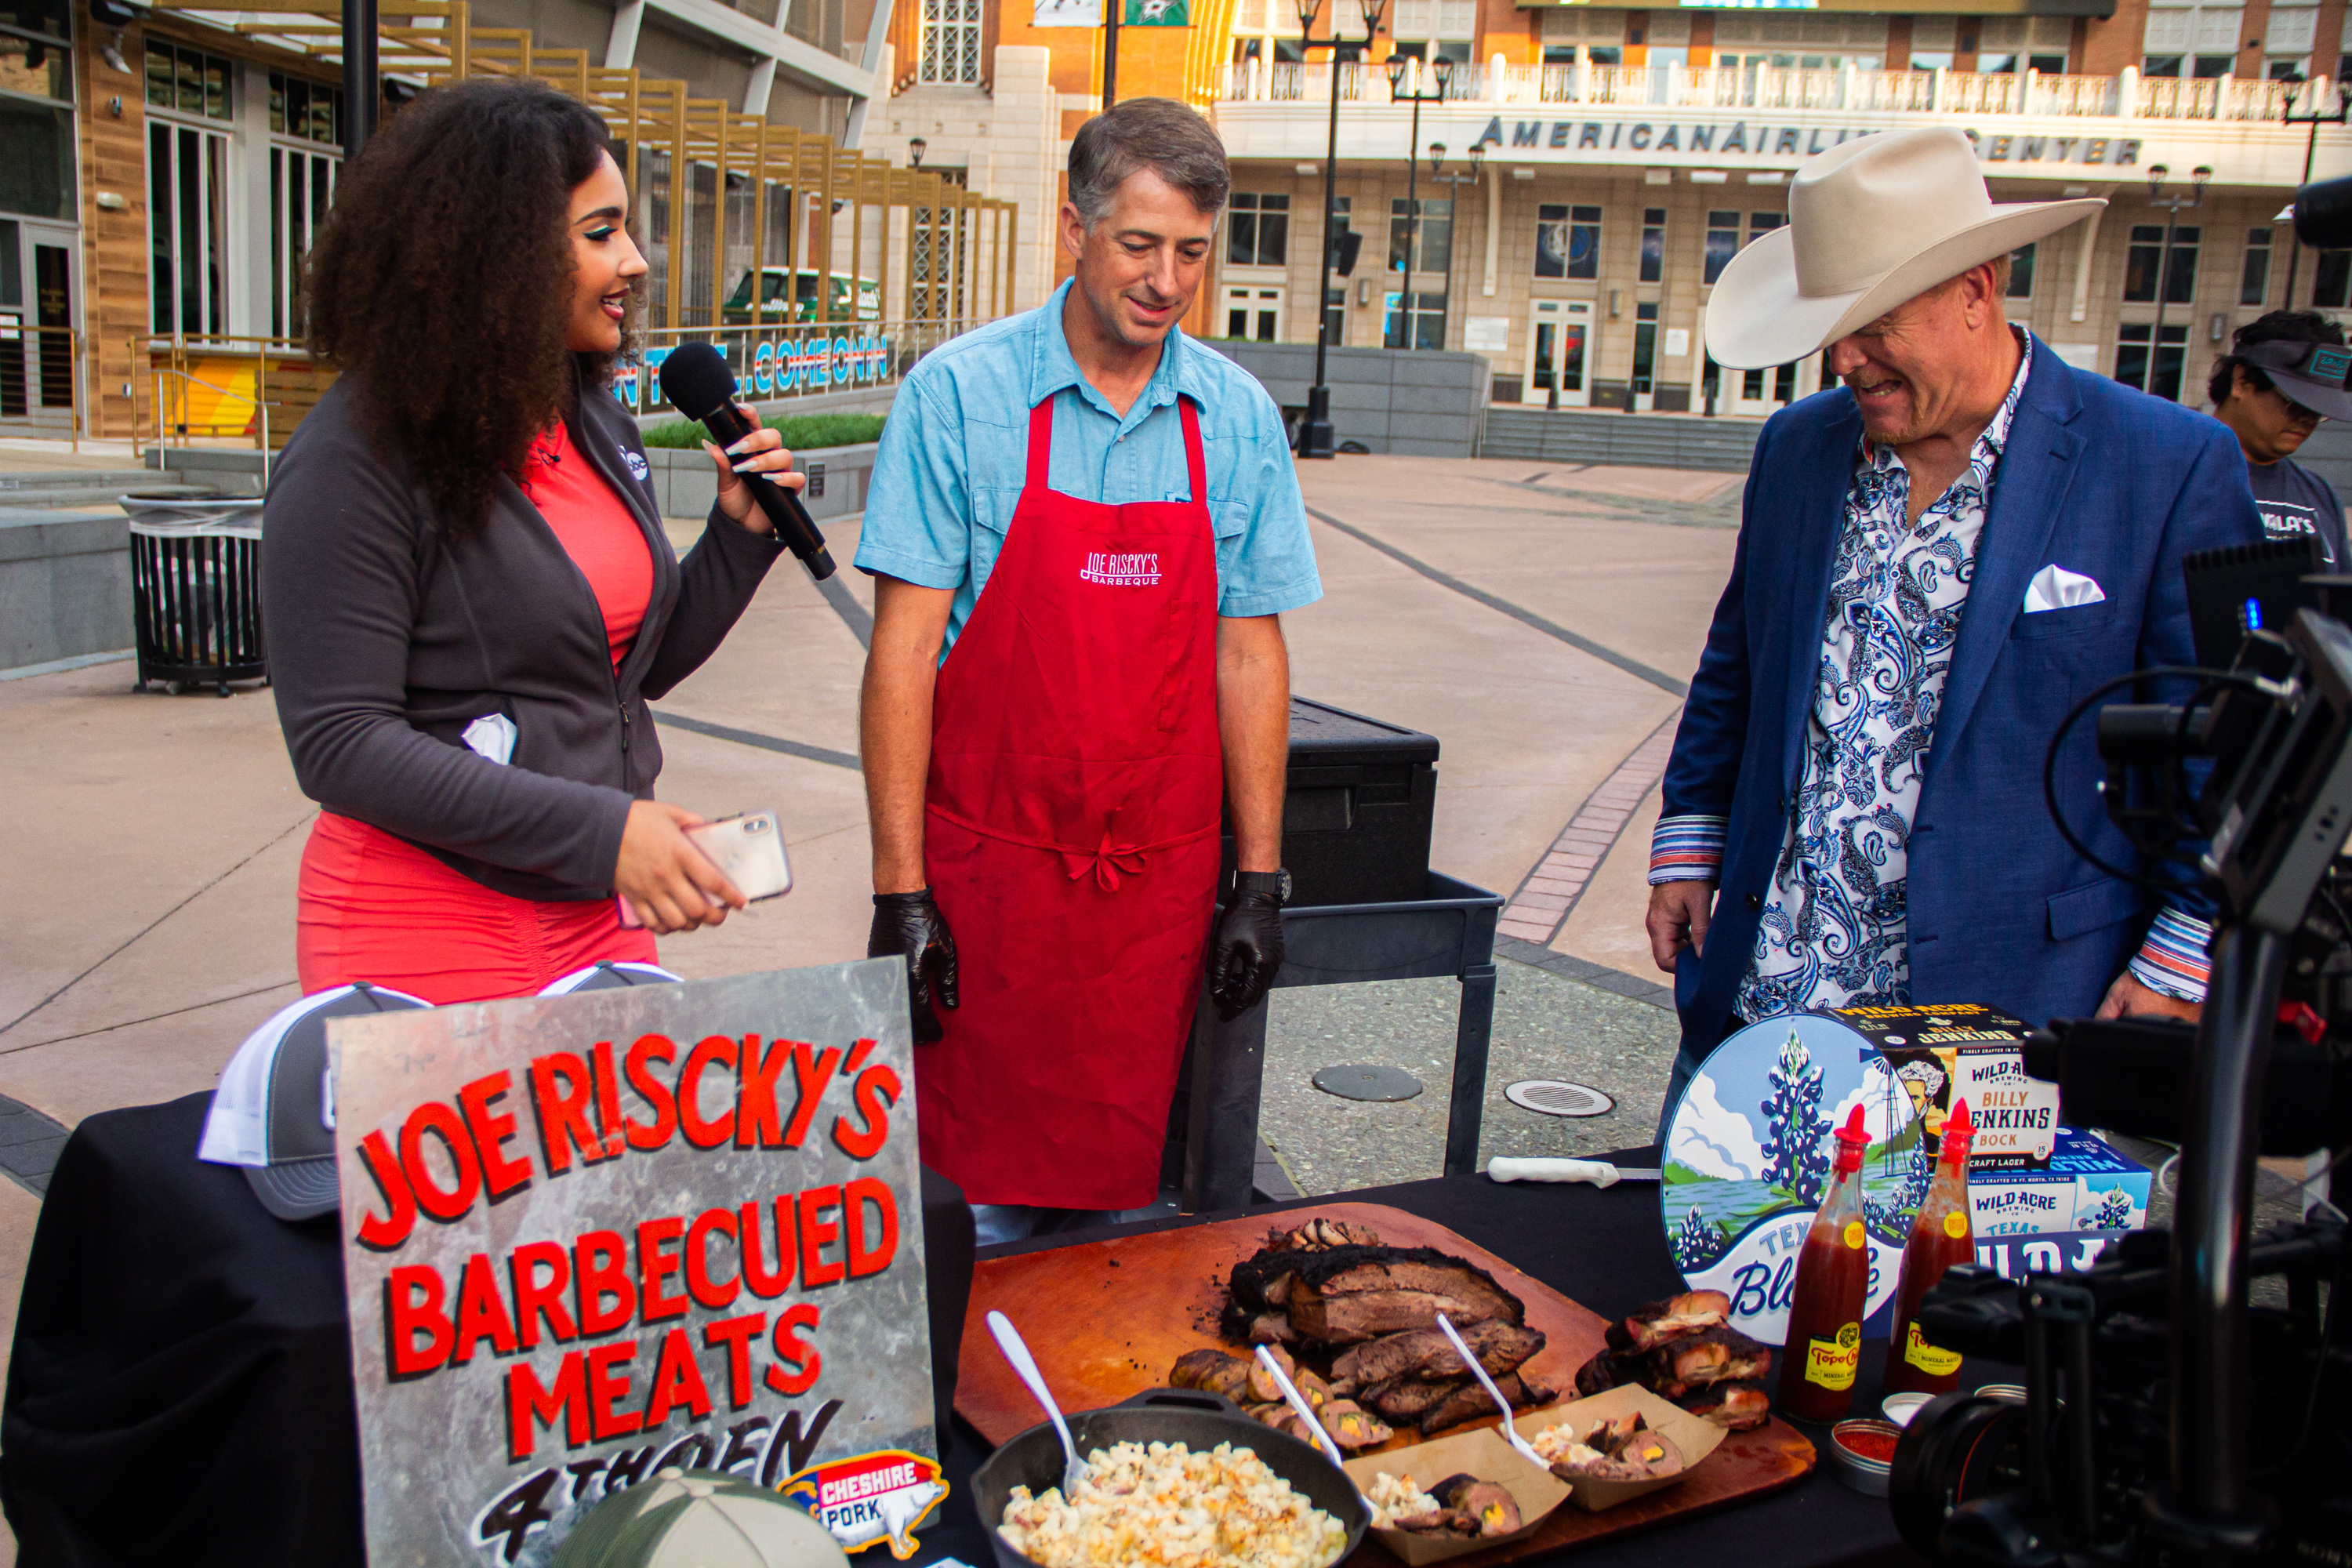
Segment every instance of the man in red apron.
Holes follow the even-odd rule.
[[[1206,960],[1213,1000],[1229,1018],[1261,1001],[1281,961],[1280,822],[1287,744],[1288,669],[1278,615],[1321,595],[1279,409],[1252,376],[1175,330],[1204,276],[1229,179],[1220,142],[1201,115],[1170,100],[1142,99],[1089,121],[1075,140],[1060,234],[1075,274],[1044,307],[958,338],[926,357],[902,387],[877,458],[856,563],[877,576],[877,615],[861,707],[877,906],[868,952],[907,957],[917,1034],[916,1087],[923,1161],[962,1185],[990,1241],[1055,1228],[1153,1201],[1171,1099]],[[1230,813],[1241,874],[1217,914],[1220,817]]]

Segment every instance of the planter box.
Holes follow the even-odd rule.
[[[816,521],[862,512],[878,442],[795,451],[796,467],[812,478],[804,504]],[[715,503],[718,474],[707,454],[699,449],[656,448],[646,452],[662,516],[702,521]]]

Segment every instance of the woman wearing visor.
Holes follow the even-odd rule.
[[[2290,459],[2323,418],[2352,419],[2352,395],[2346,386],[2352,374],[2352,355],[2340,327],[2316,312],[2279,310],[2268,313],[2237,331],[2230,353],[2217,359],[2209,385],[2216,417],[2236,434],[2248,461],[2250,483],[2269,540],[2317,536],[2324,571],[2337,572],[2347,558],[2346,521],[2342,503],[2330,484]]]

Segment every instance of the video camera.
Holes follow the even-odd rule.
[[[2237,645],[2229,667],[2142,669],[2095,690],[2067,716],[2045,763],[2045,795],[2066,838],[2098,868],[2162,893],[2199,886],[2216,905],[2211,980],[2199,1026],[2149,1019],[2057,1021],[2026,1046],[2026,1070],[2059,1083],[2064,1121],[2179,1142],[2179,1178],[2174,1228],[2131,1234],[2089,1269],[2010,1280],[1981,1266],[1955,1267],[1921,1303],[1919,1326],[1937,1344],[2026,1366],[2026,1401],[1945,1394],[1912,1417],[1893,1460],[1891,1502],[1900,1531],[1914,1549],[1952,1563],[2352,1563],[2352,1262],[2345,1215],[2352,1197],[2352,862],[2342,858],[2352,807],[2352,578],[2314,578],[2307,543],[2242,547],[2189,560],[2189,591],[2203,660],[2213,662],[2217,622]],[[2169,882],[2105,861],[2069,828],[2054,788],[2061,747],[2078,719],[2109,694],[2139,683],[2179,686],[2182,701],[2111,703],[2097,716],[2105,808],[2147,867],[2181,868]],[[2332,1195],[2303,1218],[2249,1237],[2259,1153],[2303,1154],[2334,1149]],[[2352,179],[2325,210],[2344,219],[2324,243],[2352,246]],[[2251,1279],[2282,1277],[2286,1307],[2252,1307]]]

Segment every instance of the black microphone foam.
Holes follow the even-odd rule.
[[[690,342],[682,344],[665,359],[658,373],[662,392],[682,416],[703,424],[722,448],[732,445],[755,428],[734,405],[736,380],[719,352],[708,342]],[[814,579],[823,581],[836,570],[824,538],[797,495],[758,472],[738,476],[749,484],[754,500],[774,525],[778,538],[804,563]]]

